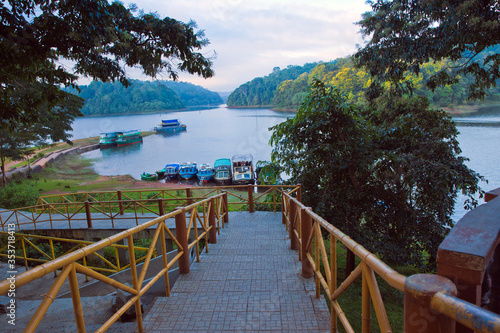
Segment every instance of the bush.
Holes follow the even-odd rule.
[[[21,184],[13,182],[0,189],[0,207],[2,208],[11,209],[23,207],[31,206],[35,205],[39,197],[39,194],[33,186],[28,184]]]

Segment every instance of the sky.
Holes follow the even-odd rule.
[[[179,80],[190,82],[218,92],[229,92],[256,77],[269,75],[275,67],[285,68],[289,65],[303,65],[308,62],[327,61],[353,54],[356,50],[356,45],[364,43],[356,23],[361,19],[361,14],[371,9],[363,0],[246,0],[134,0],[137,7],[147,12],[157,12],[162,18],[166,16],[185,22],[194,20],[210,41],[210,45],[201,50],[205,57],[212,57],[215,76],[209,79],[204,79],[195,75],[181,74]],[[128,73],[131,78],[146,79],[138,70],[128,69]]]

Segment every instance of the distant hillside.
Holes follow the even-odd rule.
[[[318,63],[310,63],[303,66],[289,66],[285,69],[281,69],[276,66],[268,76],[256,78],[249,82],[243,84],[230,94],[227,101],[228,107],[244,107],[267,106],[272,106],[275,91],[280,84],[286,80],[294,80],[304,73],[308,72],[315,67]]]
[[[328,62],[322,62],[301,66],[290,66],[284,70],[275,69],[272,73],[264,77],[259,77],[238,87],[229,97],[227,103],[229,107],[270,107],[278,109],[297,110],[306,95],[308,87],[314,79],[318,79],[328,84],[339,88],[349,101],[355,103],[361,103],[365,102],[364,94],[371,81],[370,74],[363,69],[354,67],[351,57],[347,57]],[[426,87],[426,83],[432,75],[443,69],[451,68],[455,65],[447,60],[438,62],[426,63],[421,68],[421,74],[417,76],[408,74],[404,78],[412,83],[415,94],[427,97],[434,107],[442,107],[455,108],[462,105],[472,104],[467,100],[468,92],[468,87],[472,82],[470,77],[461,77],[457,84],[437,88],[433,91]],[[496,87],[488,90],[488,95],[485,100],[477,103],[496,102],[500,101],[500,84]],[[495,52],[500,54],[500,45],[477,56],[482,57]]]
[[[219,94],[206,89],[200,86],[185,82],[169,81],[157,81],[161,84],[172,90],[179,96],[183,103],[187,106],[195,106],[216,105],[223,104],[223,101]]]
[[[152,82],[148,81],[132,80],[132,85],[126,89],[121,83],[105,83],[94,81],[86,86],[80,86],[80,94],[74,89],[67,89],[71,92],[80,96],[86,100],[81,112],[85,115],[115,115],[122,114],[158,112],[164,110],[176,110],[183,109],[189,106],[223,104],[222,100],[218,94],[192,84],[183,82],[157,81]]]

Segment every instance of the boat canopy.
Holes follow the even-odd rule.
[[[228,158],[220,158],[215,161],[214,166],[216,168],[222,166],[231,166],[231,160]]]
[[[251,165],[253,160],[253,156],[250,154],[244,154],[242,155],[235,155],[232,157],[232,161],[234,166],[238,165],[239,166],[247,165],[247,166]]]
[[[162,121],[161,125],[164,126],[179,126],[180,124],[180,123],[179,119],[170,119],[168,120],[162,120]]]

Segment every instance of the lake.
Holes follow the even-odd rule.
[[[93,159],[93,165],[96,172],[102,175],[130,175],[139,180],[142,172],[153,172],[162,168],[168,163],[188,161],[213,164],[217,158],[226,157],[230,158],[236,154],[253,154],[254,162],[270,159],[271,148],[268,144],[271,133],[268,128],[294,116],[294,113],[273,111],[268,109],[230,109],[223,106],[210,109],[140,115],[77,118],[73,125],[73,139],[92,137],[104,132],[133,129],[144,131],[152,130],[163,119],[172,119],[177,118],[187,125],[187,131],[171,135],[157,134],[145,137],[142,144],[123,147],[116,147],[103,150],[95,150],[82,155],[86,158]],[[487,178],[490,183],[481,185],[486,191],[500,187],[500,156],[498,152],[500,145],[500,107],[488,107],[482,109],[474,116],[455,118],[460,133],[459,138],[463,156],[470,158],[469,166]],[[461,204],[457,204],[454,220],[458,220],[465,213]]]

